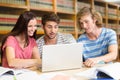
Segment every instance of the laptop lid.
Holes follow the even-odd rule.
[[[44,45],[43,47],[42,62],[42,72],[54,71],[61,70],[74,69],[81,68],[82,66],[82,58],[83,44],[81,43],[73,43],[71,44],[65,44],[49,45]]]

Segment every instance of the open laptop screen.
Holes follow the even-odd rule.
[[[59,70],[74,69],[81,68],[82,66],[82,58],[83,44],[81,43],[73,43],[71,44],[65,44],[49,45],[44,45],[43,47],[42,62],[42,72],[53,71]]]

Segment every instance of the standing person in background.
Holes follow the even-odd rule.
[[[76,41],[72,35],[71,34],[67,34],[59,33],[58,31],[60,20],[60,18],[54,13],[50,13],[43,15],[42,20],[42,27],[44,31],[44,35],[42,36],[38,39],[37,39],[36,43],[37,42],[40,54],[42,54],[43,45],[48,45],[63,44],[76,43]]]
[[[20,68],[29,69],[36,69],[41,65],[41,61],[38,48],[35,40],[36,33],[37,27],[37,22],[35,14],[29,11],[27,11],[25,12],[19,16],[19,17],[14,27],[11,32],[6,35],[2,42],[2,48],[1,46],[2,54],[2,66],[4,67],[13,68],[22,69]]]
[[[79,36],[78,40],[77,41],[78,43],[81,42],[84,44],[84,49],[83,56],[85,61],[84,62],[85,65],[89,67],[93,66],[98,63],[101,62],[107,63],[112,61],[116,59],[117,57],[118,50],[117,39],[116,32],[114,30],[106,28],[102,26],[102,18],[100,14],[94,10],[90,8],[86,7],[83,7],[78,13],[77,15],[79,28],[84,29],[85,32]]]

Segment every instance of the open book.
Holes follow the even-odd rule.
[[[90,79],[104,78],[106,78],[118,80],[120,79],[120,63],[119,62],[115,62],[117,63],[108,64],[104,66],[100,67],[94,67],[82,72],[80,72],[75,75],[80,76],[86,77]]]
[[[38,76],[36,72],[34,71],[33,71],[26,69],[12,69],[8,68],[0,67],[0,80],[39,80],[37,79],[38,77]]]
[[[0,67],[0,76],[7,74],[16,75],[18,75],[29,71],[30,70],[24,69],[13,69],[2,67]]]
[[[38,75],[36,72],[28,70],[28,71],[24,69],[18,70],[16,70],[8,68],[0,67],[0,80],[76,80],[76,79],[63,73],[59,72],[53,72],[45,73]],[[14,77],[14,74],[16,78],[14,79],[13,75]]]

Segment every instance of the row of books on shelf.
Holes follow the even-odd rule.
[[[66,26],[59,26],[59,31],[64,32],[74,32],[75,30],[75,28],[74,27]],[[4,26],[0,26],[0,32],[2,33],[6,33],[12,30],[13,28],[14,27]],[[37,28],[38,33],[43,32],[43,29],[40,27]],[[14,26],[14,25],[13,24],[13,26]]]
[[[30,6],[33,8],[39,8],[42,9],[40,8],[44,9],[42,8],[47,9],[53,9],[53,1],[51,0],[30,0]]]
[[[118,15],[117,14],[117,9],[109,8],[108,9],[108,14]]]
[[[57,9],[58,11],[62,11],[63,13],[63,11],[70,12],[74,12],[74,8],[75,10],[74,5],[74,0],[57,0]],[[30,0],[30,6],[33,8],[39,8],[42,9],[40,8],[44,9],[42,8],[47,9],[53,9],[53,1],[51,0]]]
[[[117,10],[118,11],[117,9],[109,8],[108,9],[108,17],[111,18],[117,18],[118,16]],[[105,16],[106,12],[105,10],[106,10],[105,6],[95,5],[95,7],[96,11],[97,11],[103,15],[101,16]],[[78,12],[82,7],[87,6],[85,7],[90,7],[90,4],[88,3],[86,3],[78,1],[77,4]]]
[[[62,32],[75,32],[75,31],[74,27],[63,26],[59,26],[59,31]],[[3,33],[7,33],[13,29],[13,27],[4,26],[0,26],[0,32]],[[37,33],[40,34],[38,33],[43,33],[43,29],[40,27],[37,28]]]
[[[0,32],[2,33],[6,33],[11,30],[12,30],[12,29],[16,22],[18,18],[18,15],[14,15],[4,14],[0,14]]]
[[[0,32],[5,32],[5,33],[11,30],[15,24],[18,18],[18,15],[4,14],[0,14]],[[59,25],[60,27],[60,31],[61,31],[65,32],[63,31],[68,32],[74,31],[74,22],[75,24],[74,20],[65,19],[61,19],[61,21]],[[37,17],[38,25],[39,26],[41,26],[41,17]],[[42,28],[40,27],[38,27],[38,32],[43,32]]]
[[[5,26],[3,25],[7,26],[11,26],[9,25],[13,26],[13,24],[15,24],[17,20],[19,15],[15,15],[7,14],[0,14],[0,22],[1,26]],[[60,25],[63,26],[74,26],[74,20],[65,19],[61,19]],[[40,25],[41,21],[41,17],[37,17],[38,22]]]
[[[53,0],[30,0],[30,7],[33,8],[47,9],[53,9]],[[59,0],[55,1],[57,2],[58,11],[67,11],[71,12],[72,11],[73,12],[75,8],[73,7],[75,7],[74,4],[74,0]],[[27,7],[26,3],[28,2],[25,0],[0,0],[0,3],[7,4],[21,5],[26,5]]]
[[[118,16],[117,9],[108,8],[108,17],[111,18],[117,18]]]
[[[87,6],[85,7],[89,7],[92,6],[88,3],[86,3],[78,1],[77,4],[77,10],[78,12],[81,8]]]
[[[12,29],[16,22],[18,18],[18,15],[13,15],[9,14],[11,15],[7,14],[0,14],[0,32],[5,32],[3,33],[10,31]],[[65,19],[61,19],[61,21],[59,25],[60,27],[59,26],[60,30],[60,31],[65,32],[74,32],[75,30],[74,24],[75,24],[74,20]],[[118,27],[117,28],[116,24],[110,24],[108,25],[110,29],[111,28],[117,31]],[[37,17],[38,23],[38,25],[41,25],[41,17]],[[41,31],[43,32],[44,31],[40,28],[42,27],[38,28],[38,32],[42,32]]]
[[[108,13],[107,13],[109,18],[117,18],[118,17],[117,10],[118,9],[114,9],[110,8],[108,9]],[[101,13],[102,16],[105,16],[106,13],[105,8],[104,6],[95,5],[95,9],[100,13]]]
[[[117,30],[118,26],[114,23],[109,23],[108,26],[110,28],[114,28],[115,29],[116,28]]]
[[[26,0],[0,0],[0,3],[6,4],[10,4],[21,5],[26,5]]]
[[[109,14],[108,17],[110,18],[117,19],[118,16],[116,15]]]
[[[64,33],[69,32],[67,33],[71,32],[75,32],[75,28],[73,27],[61,26],[59,26],[59,31],[62,32],[66,32]]]
[[[102,16],[105,16],[105,7],[103,6],[95,5],[96,12],[97,10],[100,14],[101,13]]]
[[[60,11],[73,12],[74,12],[75,8],[74,4],[74,0],[57,0],[57,10]]]
[[[74,0],[57,0],[56,3],[57,1],[56,7],[57,5],[57,11],[64,12],[64,11],[67,12],[74,12],[75,11],[75,7]],[[30,7],[32,8],[47,9],[51,9],[52,11],[53,7],[53,0],[30,0]],[[10,4],[21,5],[26,5],[27,1],[25,0],[0,0],[0,3]],[[112,8],[108,8],[108,16],[111,18],[116,18],[118,13],[117,11],[119,10]],[[77,1],[77,10],[80,11],[78,10],[85,6],[90,7],[91,6],[90,3],[88,3]],[[104,17],[105,15],[105,7],[103,6],[95,5],[95,9],[100,12]]]

